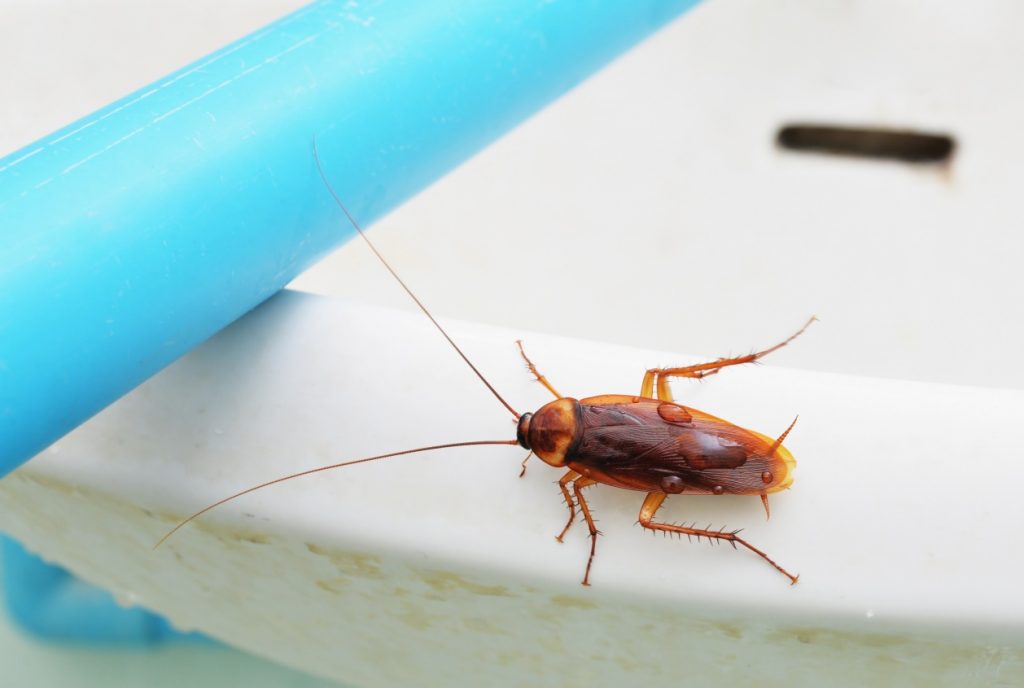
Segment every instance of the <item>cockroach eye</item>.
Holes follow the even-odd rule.
[[[761,474],[762,481],[767,484],[771,483],[773,479],[773,475],[770,471],[766,471]]]
[[[670,475],[662,478],[660,484],[663,491],[667,493],[676,494],[683,492],[685,488],[685,484],[683,480],[677,476]]]

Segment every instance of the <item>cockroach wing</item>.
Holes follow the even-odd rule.
[[[605,395],[580,400],[581,434],[567,461],[570,468],[599,482],[622,488],[653,492],[704,494],[765,494],[790,487],[795,462],[789,452],[781,446],[773,449],[773,439],[689,407],[653,399],[620,395]]]

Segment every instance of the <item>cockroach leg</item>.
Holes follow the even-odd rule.
[[[647,495],[641,508],[639,519],[640,524],[645,528],[652,530],[691,536],[706,537],[710,540],[715,539],[728,541],[735,547],[737,543],[760,556],[790,580],[791,584],[795,584],[799,577],[788,572],[773,560],[765,553],[738,536],[738,531],[717,531],[656,522],[653,521],[654,516],[664,501],[667,495],[663,493],[653,492]]]
[[[567,533],[574,521],[576,516],[576,510],[575,503],[567,487],[568,483],[580,477],[577,472],[570,470],[557,482],[559,486],[570,512],[569,518],[566,524],[556,539],[561,543],[566,533]]]
[[[669,386],[669,378],[680,377],[699,379],[715,374],[725,367],[755,362],[761,358],[786,346],[803,333],[817,318],[813,315],[798,331],[783,341],[767,349],[739,357],[723,358],[710,362],[688,366],[671,368],[658,368],[650,369],[646,372],[642,382],[641,397],[651,398],[656,384],[658,392],[658,399],[665,401],[673,401]]]
[[[536,379],[539,382],[558,399],[564,398],[548,381],[545,376],[539,373],[538,369],[536,367],[526,354],[521,340],[517,340],[516,343],[519,349],[521,355],[530,371]]]
[[[766,513],[766,520],[770,520],[770,509],[769,504],[768,497],[767,493],[762,493],[760,496],[764,509]]]
[[[528,461],[533,455],[533,451],[530,451],[524,459],[521,464],[521,471],[518,478],[523,478],[525,474],[526,470],[526,466]]]
[[[582,493],[582,489],[596,484],[596,481],[581,476],[572,483],[575,496],[588,526],[591,540],[591,548],[582,584],[589,587],[589,575],[596,550],[596,540],[599,533],[593,519],[588,505]]]
[[[657,394],[657,398],[662,401],[674,403],[674,399],[667,383],[667,378],[656,375],[657,371],[654,371],[657,382],[656,388]],[[644,379],[644,385],[649,385],[648,376],[650,376],[653,371],[648,371]]]
[[[665,401],[674,402],[674,398],[670,389],[669,382],[669,375],[663,372],[657,379],[658,398]],[[716,369],[705,374],[701,377],[712,374],[719,372]]]
[[[654,382],[656,374],[659,370],[655,369],[649,369],[644,376],[641,387],[640,396],[644,398],[654,398]]]

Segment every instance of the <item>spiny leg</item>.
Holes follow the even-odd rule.
[[[674,399],[666,381],[668,379],[658,375],[659,369],[647,370],[642,385],[641,396],[646,396],[650,399],[650,389],[653,379],[657,379],[657,398],[660,400],[674,403]]]
[[[596,484],[596,481],[588,478],[580,477],[573,482],[573,490],[588,526],[591,540],[591,548],[582,584],[589,587],[589,575],[596,550],[596,539],[599,533],[593,519],[588,505],[582,493],[582,489]]]
[[[737,542],[761,557],[789,579],[793,585],[797,582],[798,577],[791,574],[780,566],[765,553],[738,536],[738,531],[714,531],[707,529],[694,528],[664,523],[654,522],[653,518],[665,499],[667,495],[663,493],[653,492],[647,495],[641,508],[639,519],[641,525],[645,528],[652,530],[691,536],[704,537],[728,541],[735,547]]]
[[[541,384],[545,387],[558,399],[563,398],[561,394],[547,381],[546,377],[539,373],[536,367],[525,353],[521,339],[516,341],[516,342],[522,357],[530,371]]]
[[[528,461],[533,455],[533,451],[530,451],[524,459],[521,464],[521,471],[518,477],[523,478],[525,474],[526,470],[526,466]]]
[[[649,369],[643,378],[640,396],[648,398],[652,398],[656,384],[658,399],[672,402],[673,398],[669,389],[669,377],[684,377],[698,379],[717,373],[724,367],[755,362],[761,358],[782,348],[787,345],[803,333],[817,318],[813,315],[798,331],[783,341],[767,349],[743,356],[728,358],[721,358],[716,361],[682,367]]]
[[[563,542],[563,538],[573,523],[576,515],[576,510],[575,503],[567,488],[568,483],[580,477],[577,472],[570,470],[557,482],[570,511],[569,519],[560,534],[555,537],[559,542]]]

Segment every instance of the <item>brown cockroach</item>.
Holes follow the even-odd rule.
[[[768,495],[791,487],[796,460],[782,444],[796,420],[775,439],[673,401],[668,380],[678,377],[700,379],[718,373],[722,368],[753,362],[781,348],[803,333],[816,318],[812,317],[799,331],[775,346],[751,354],[682,367],[647,369],[638,395],[602,395],[579,399],[561,395],[528,357],[520,341],[516,343],[530,373],[556,398],[533,413],[518,413],[484,377],[378,251],[332,187],[324,171],[314,142],[313,151],[317,169],[329,193],[369,248],[487,388],[517,420],[516,439],[459,442],[408,449],[320,467],[280,477],[233,494],[198,511],[163,536],[156,547],[188,523],[216,507],[257,490],[295,478],[350,465],[421,452],[458,447],[488,445],[519,445],[531,452],[523,462],[522,477],[529,457],[535,455],[554,468],[567,469],[558,484],[570,516],[556,539],[561,542],[580,510],[588,527],[591,545],[582,585],[588,585],[599,533],[582,490],[597,483],[647,493],[639,513],[639,525],[648,530],[728,542],[754,552],[795,584],[799,579],[740,536],[738,530],[717,530],[659,522],[654,519],[667,496],[676,494],[715,495],[757,495],[769,516]]]

